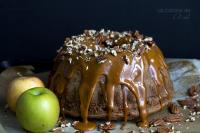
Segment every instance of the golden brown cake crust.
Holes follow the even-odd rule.
[[[61,109],[64,113],[74,116],[81,116],[83,120],[82,124],[86,124],[88,118],[107,118],[107,120],[120,119],[124,119],[125,121],[139,117],[142,121],[141,126],[148,126],[148,121],[147,119],[148,115],[161,109],[171,101],[173,90],[172,84],[169,75],[167,66],[165,63],[163,55],[151,37],[145,37],[137,32],[125,32],[119,33],[119,32],[100,30],[102,31],[87,30],[82,34],[71,38],[67,38],[63,46],[58,50],[58,54],[55,60],[55,64],[49,79],[49,86],[51,90],[53,90],[60,99]]]

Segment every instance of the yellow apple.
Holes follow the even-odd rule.
[[[27,90],[35,87],[44,87],[44,83],[37,77],[33,76],[20,76],[22,77],[18,77],[11,81],[8,88],[7,95],[7,102],[10,109],[15,112],[16,107],[16,103],[20,95]]]

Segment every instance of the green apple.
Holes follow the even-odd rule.
[[[22,77],[18,77],[11,81],[8,88],[7,95],[7,101],[8,105],[12,111],[15,111],[16,105],[17,100],[22,93],[27,90],[34,87],[44,87],[44,83],[37,77],[31,76],[20,76]]]
[[[53,128],[55,125],[58,119],[60,111],[60,108],[58,100],[55,94],[50,90],[46,88],[40,87],[34,87],[36,88],[32,88],[26,91],[21,95],[17,101],[16,108],[16,115],[19,122],[24,129],[31,132],[46,132]]]

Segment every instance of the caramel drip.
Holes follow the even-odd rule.
[[[127,97],[127,93],[126,86],[122,84],[121,87],[122,87],[123,101],[124,115],[124,120],[123,124],[122,124],[120,129],[124,129],[125,125],[126,126],[128,118],[129,109],[128,108]]]
[[[148,125],[147,97],[147,89],[145,83],[145,73],[150,73],[156,85],[161,104],[162,109],[162,100],[160,94],[161,90],[164,86],[164,76],[168,75],[168,71],[163,71],[163,74],[161,74],[161,70],[167,67],[164,61],[163,56],[161,52],[156,45],[152,45],[149,51],[145,52],[140,55],[135,55],[128,51],[119,53],[117,56],[109,55],[111,54],[105,55],[108,60],[102,64],[98,64],[93,58],[91,61],[87,62],[80,58],[78,61],[75,57],[79,56],[75,54],[70,56],[72,58],[72,62],[70,64],[67,60],[63,60],[64,64],[61,63],[51,80],[51,84],[50,88],[53,89],[53,84],[54,79],[58,74],[62,74],[67,65],[68,70],[73,70],[77,67],[81,72],[81,82],[79,87],[80,103],[80,109],[82,121],[75,124],[75,128],[82,131],[91,130],[96,128],[96,124],[88,121],[88,112],[90,103],[97,84],[101,75],[105,75],[106,77],[105,90],[107,98],[107,106],[108,108],[107,113],[107,117],[108,121],[112,121],[112,114],[114,106],[114,97],[115,87],[118,85],[122,85],[123,98],[124,112],[124,119],[126,123],[128,116],[128,107],[125,86],[130,90],[136,98],[137,103],[141,121],[140,126],[145,127],[149,126]],[[66,89],[66,87],[73,72],[71,72],[69,77],[65,79],[65,84],[58,85],[59,88],[55,91]],[[128,64],[121,59],[126,55],[130,61]],[[61,95],[60,93],[67,93],[64,91],[60,91],[59,95]]]
[[[128,109],[127,96],[127,90],[126,92],[125,88],[126,90],[125,85],[122,85],[123,101],[124,111],[124,122],[126,123],[128,119]]]
[[[166,73],[167,69],[168,69],[166,63],[165,65],[164,61],[165,63],[163,55],[157,46],[152,48],[155,50],[153,51],[154,50],[149,51],[148,56],[147,54],[148,61],[150,68],[152,78],[154,82],[157,87],[157,89],[156,87],[158,97],[160,102],[161,108],[160,108],[161,110],[164,106],[162,101],[162,96],[160,95],[161,91],[162,90],[164,89],[167,95],[168,99],[172,98],[170,97],[170,93],[168,93],[167,88],[162,88],[166,86],[164,85],[162,85],[166,83],[165,79],[169,79],[168,73],[167,75]],[[163,72],[164,70],[165,72]]]
[[[126,84],[131,92],[135,95],[138,106],[140,116],[141,120],[140,126],[142,127],[146,127],[148,126],[147,113],[147,107],[146,103],[147,97],[146,99],[147,95],[146,93],[147,91],[144,83],[144,79],[145,65],[146,60],[145,56],[142,55],[141,57],[136,57],[136,62],[131,62],[134,63],[130,66],[134,66],[134,71],[130,72],[130,78],[135,72],[139,73],[136,77],[131,79],[129,78],[123,80],[122,83]]]

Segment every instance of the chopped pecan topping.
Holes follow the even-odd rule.
[[[99,55],[105,55],[110,54],[114,56],[118,56],[118,53],[125,51],[133,52],[135,54],[139,56],[141,55],[144,50],[147,51],[151,48],[150,47],[149,43],[153,42],[153,38],[149,37],[145,37],[137,31],[133,33],[133,32],[129,31],[119,32],[101,29],[100,31],[90,30],[85,30],[84,33],[76,36],[72,36],[71,38],[66,38],[65,42],[64,40],[64,45],[58,51],[58,53],[64,52],[64,55],[72,56],[75,53],[80,56],[83,55],[83,59],[87,62],[88,60],[89,62],[88,57],[96,57]]]
[[[134,35],[132,36],[138,39],[139,41],[139,39],[143,39],[144,38],[142,34],[139,33],[139,31],[135,31]]]
[[[70,38],[68,37],[66,37],[64,42],[66,43],[70,41]]]
[[[111,53],[113,56],[117,56],[117,54],[116,50],[112,49],[111,52]]]
[[[124,57],[123,55],[123,59],[127,65],[128,64],[129,64],[130,61],[127,55],[125,55]]]
[[[102,43],[103,44],[104,44],[106,40],[106,36],[105,36],[101,33],[100,33],[96,36],[98,44]]]
[[[102,56],[98,56],[96,59],[97,63],[104,63],[107,59],[105,56],[101,55]]]

